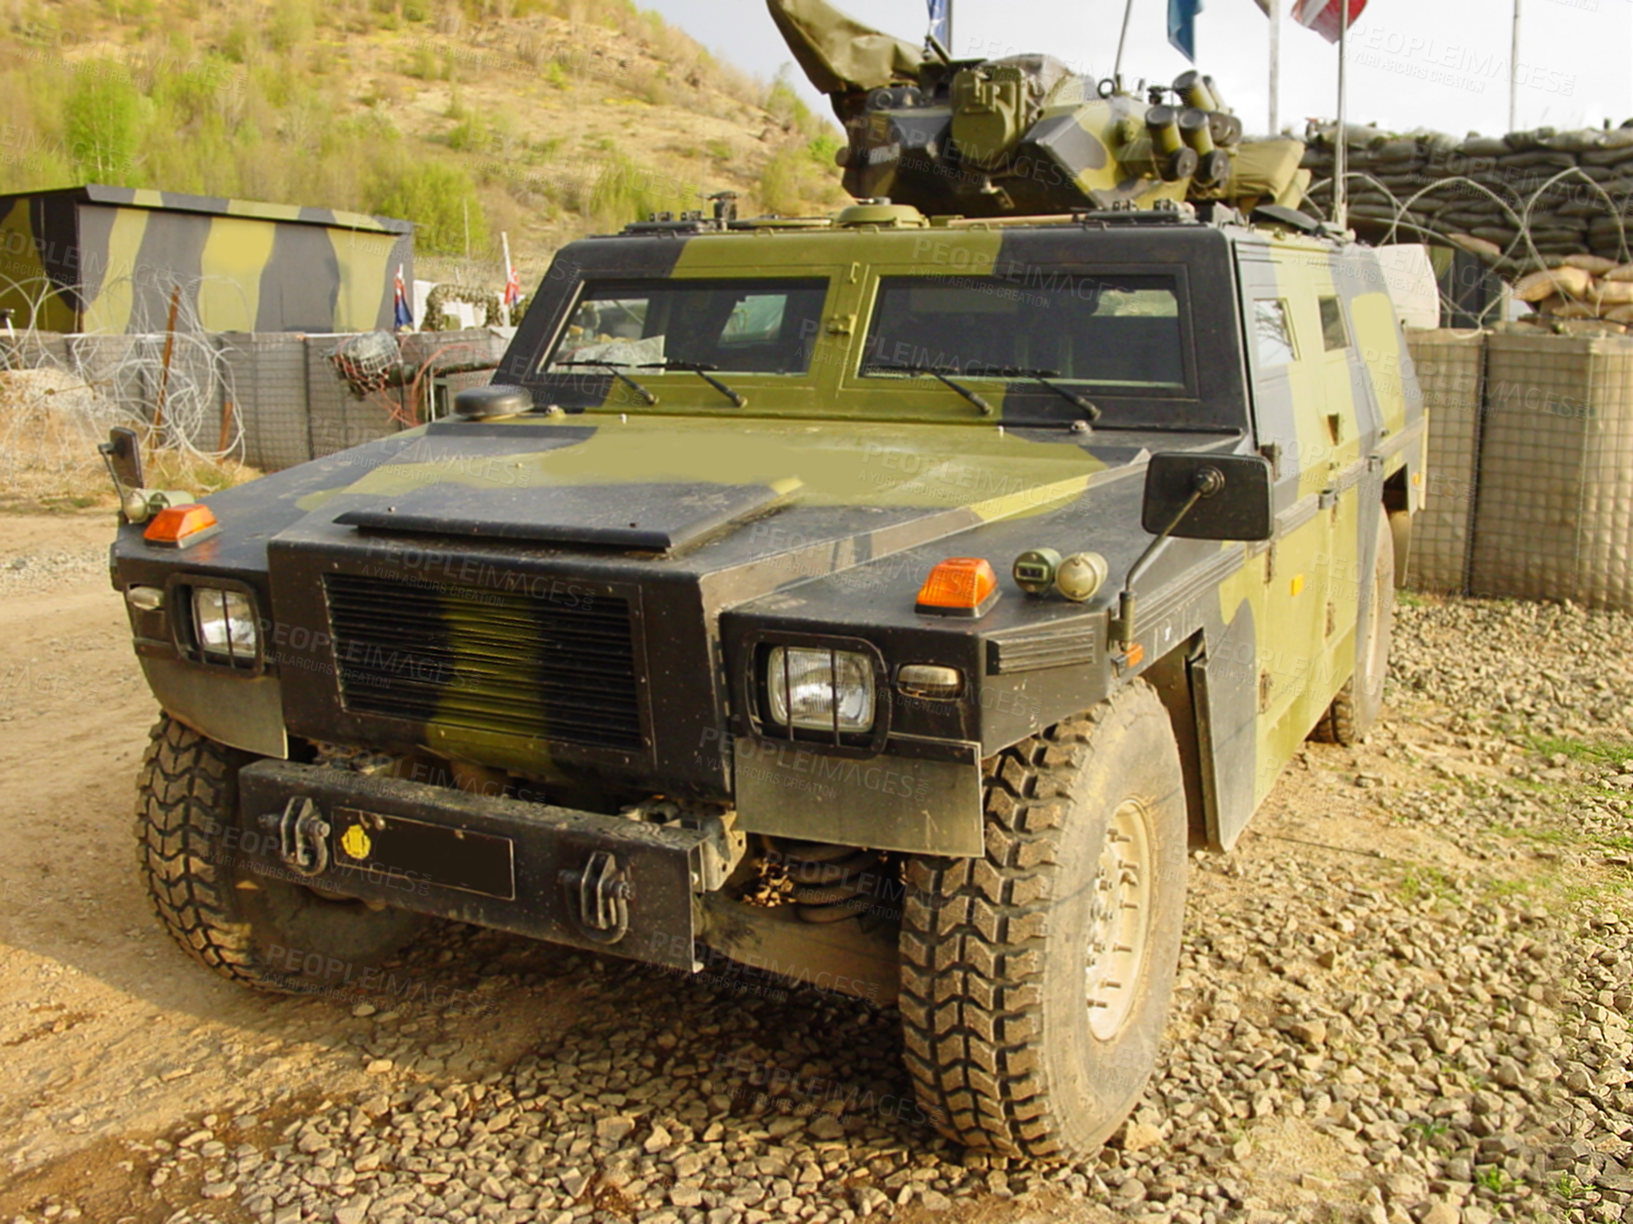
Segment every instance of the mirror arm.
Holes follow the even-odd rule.
[[[1133,642],[1137,598],[1133,589],[1136,582],[1172,538],[1172,534],[1196,505],[1211,490],[1200,482],[1165,528],[1152,540],[1130,568],[1120,595],[1118,613],[1111,623],[1112,639],[1125,649]]]

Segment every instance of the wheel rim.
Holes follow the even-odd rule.
[[[1130,1016],[1147,956],[1153,869],[1149,822],[1144,808],[1134,799],[1125,799],[1111,815],[1101,850],[1091,910],[1085,975],[1089,1025],[1095,1038],[1109,1041],[1118,1034]]]

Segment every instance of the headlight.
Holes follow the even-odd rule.
[[[198,647],[205,656],[218,659],[254,661],[258,653],[258,634],[253,603],[246,592],[205,587],[195,587],[192,596],[195,635]]]
[[[768,652],[767,677],[771,721],[779,725],[816,731],[866,733],[873,728],[875,717],[874,671],[871,657],[859,653],[825,649],[777,647]]]

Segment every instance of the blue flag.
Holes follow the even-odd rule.
[[[414,322],[403,275],[403,268],[399,264],[394,281],[394,326],[396,330],[411,330]]]
[[[950,0],[928,0],[930,27],[928,32],[946,47],[949,41]]]
[[[1195,63],[1194,25],[1196,16],[1203,8],[1202,0],[1169,0],[1167,22],[1169,42],[1191,61]]]

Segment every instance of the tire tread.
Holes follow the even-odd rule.
[[[985,763],[986,858],[958,859],[921,856],[908,861],[900,1001],[909,1073],[921,1104],[945,1135],[969,1148],[1037,1159],[1056,1157],[1064,1151],[1052,1107],[1047,1068],[1034,1047],[1044,1031],[1042,973],[1069,797],[1091,740],[1109,719],[1128,718],[1141,704],[1114,699],[1007,748]]]

